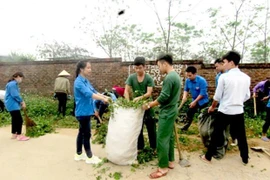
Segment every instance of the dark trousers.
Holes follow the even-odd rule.
[[[262,128],[262,132],[265,134],[266,134],[269,128],[270,124],[270,108],[268,107],[267,106],[266,111],[267,115],[266,116],[265,122]]]
[[[206,153],[205,156],[207,160],[211,160],[211,159],[213,155],[216,150],[216,148],[222,146],[224,141],[224,137],[223,133],[227,126],[230,125],[230,127],[234,134],[236,139],[238,140],[238,147],[240,151],[240,155],[243,161],[243,162],[247,162],[248,158],[249,158],[248,153],[248,146],[246,136],[245,125],[244,118],[244,114],[231,115],[227,115],[220,112],[219,111],[217,115],[217,119],[218,120],[214,121],[213,127],[214,126],[213,132],[211,136],[211,140]]]
[[[21,134],[23,121],[20,110],[13,110],[15,111],[10,111],[11,117],[12,118],[11,121],[12,126],[11,129],[11,133],[14,134],[20,135]]]
[[[2,100],[0,100],[0,112],[3,112],[5,110],[5,106]]]
[[[58,113],[61,114],[62,112],[63,116],[65,116],[66,110],[67,98],[67,94],[65,93],[61,93],[57,92],[56,94],[56,98],[57,97],[59,102],[58,105]]]
[[[264,93],[260,91],[257,93],[256,102],[256,107],[257,113],[261,113],[265,111],[265,103],[262,101],[263,97],[268,96],[264,94]]]
[[[199,111],[197,110],[202,111],[200,110],[208,106],[208,103],[206,103],[200,106],[197,102],[197,105],[195,107],[191,108],[188,109],[187,114],[186,121],[185,125],[180,129],[184,130],[188,130],[188,129],[190,126],[193,120],[195,113]]]
[[[108,107],[108,104],[103,103],[102,101],[98,101],[98,104],[97,102],[96,106],[98,109],[99,115],[101,119],[103,115],[106,111]],[[99,119],[95,116],[96,121],[97,119],[97,124],[101,124],[100,123]]]
[[[140,150],[144,149],[145,144],[144,142],[143,129],[145,123],[147,129],[148,135],[150,146],[152,149],[156,149],[157,142],[156,137],[157,139],[156,130],[156,122],[154,118],[152,116],[150,110],[146,110],[144,115],[142,127],[141,131],[138,138],[138,144],[137,148]]]
[[[79,122],[79,131],[77,137],[76,143],[77,153],[78,154],[80,155],[82,152],[82,147],[84,144],[84,148],[87,155],[90,159],[92,157],[92,153],[90,144],[91,130],[90,116],[78,116],[80,117],[76,117]]]

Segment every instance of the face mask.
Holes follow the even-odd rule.
[[[20,78],[22,77],[18,78],[17,82],[20,83],[22,82],[22,78]]]

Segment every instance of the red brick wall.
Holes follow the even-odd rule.
[[[26,77],[21,85],[21,92],[27,92],[36,93],[44,95],[50,95],[53,93],[54,81],[58,74],[64,69],[71,74],[70,81],[73,89],[73,84],[75,76],[76,64],[79,61],[73,60],[62,60],[60,61],[38,61],[32,62],[10,63],[0,63],[0,89],[4,89],[7,82],[10,77],[13,74],[18,71],[22,71]],[[98,91],[102,92],[106,89],[110,90],[113,85],[117,85],[124,86],[125,81],[129,73],[133,73],[132,62],[121,62],[121,58],[117,58],[113,59],[93,59],[89,60],[92,66],[92,73],[89,79],[93,85]],[[213,94],[215,83],[215,73],[214,66],[209,64],[203,64],[203,61],[199,60],[190,60],[186,61],[175,61],[175,68],[182,78],[184,75],[185,68],[190,65],[197,67],[199,75],[205,77],[209,85],[209,93]],[[265,79],[266,76],[270,76],[270,64],[243,64],[239,67],[252,78],[252,88],[258,82]],[[156,85],[160,83],[162,79],[156,66],[154,61],[148,61],[147,71],[154,77]],[[158,92],[160,88],[156,86],[155,91]]]

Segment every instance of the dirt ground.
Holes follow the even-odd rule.
[[[77,131],[76,129],[57,129],[58,133],[50,134],[37,138],[33,138],[26,142],[21,142],[10,139],[10,126],[0,128],[0,164],[1,168],[0,175],[0,180],[63,180],[85,180],[106,179],[115,179],[109,175],[119,171],[122,175],[121,179],[140,180],[149,179],[148,175],[156,169],[156,161],[147,164],[138,168],[134,168],[130,166],[120,166],[110,163],[106,163],[97,168],[82,161],[76,162],[72,159],[75,151],[75,142]],[[238,152],[227,154],[225,158],[219,161],[213,159],[212,164],[207,164],[199,160],[198,156],[202,152],[190,153],[183,152],[184,156],[189,159],[192,167],[184,168],[178,165],[165,176],[161,179],[168,180],[176,180],[180,179],[189,180],[226,180],[265,180],[270,179],[270,158],[266,154],[250,151],[250,162],[246,167],[241,163],[241,159]],[[92,145],[93,153],[100,157],[106,157],[105,149],[100,145]],[[251,139],[248,144],[264,146],[270,149],[270,143],[263,142],[259,139]],[[175,151],[177,158],[178,156],[177,151]]]

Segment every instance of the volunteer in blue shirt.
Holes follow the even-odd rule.
[[[215,78],[215,87],[217,87],[218,83],[218,81],[220,77],[225,71],[223,64],[223,61],[219,58],[217,59],[216,59],[214,63],[217,73],[216,77]]]
[[[75,161],[85,160],[89,164],[97,164],[102,161],[96,156],[92,154],[90,143],[91,132],[91,128],[90,117],[94,115],[94,110],[93,99],[101,100],[106,103],[110,102],[109,101],[109,97],[105,96],[101,94],[96,91],[86,77],[89,76],[91,72],[91,64],[88,62],[81,61],[77,63],[76,74],[76,79],[74,83],[74,94],[76,107],[75,112],[75,116],[79,123],[79,131],[77,137],[77,144],[76,153],[74,157]],[[83,145],[85,150],[86,156],[82,153],[82,147]]]
[[[22,128],[23,120],[20,112],[21,106],[23,109],[26,108],[26,105],[21,96],[20,97],[19,83],[21,83],[24,77],[23,73],[21,72],[16,72],[9,81],[6,86],[6,91],[4,100],[5,102],[6,109],[10,112],[12,120],[11,121],[12,126],[11,124],[12,139],[16,139],[20,141],[26,141],[30,138],[23,135],[22,134]]]
[[[206,107],[207,107],[209,101],[208,97],[207,88],[208,90],[208,85],[205,79],[197,74],[197,69],[193,66],[189,66],[186,70],[186,76],[187,78],[185,84],[183,96],[182,101],[179,107],[180,110],[184,104],[187,100],[187,97],[190,91],[192,97],[192,101],[189,105],[189,108],[187,112],[186,122],[184,126],[180,129],[186,132],[190,126],[193,120],[194,115],[197,111],[198,109],[200,110]]]

